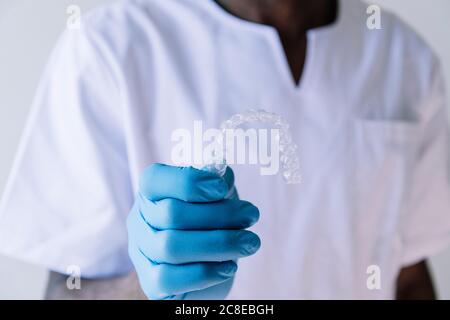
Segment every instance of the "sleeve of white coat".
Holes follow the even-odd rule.
[[[37,92],[21,144],[2,201],[0,212],[0,253],[13,256],[26,261],[44,266],[57,272],[66,273],[70,265],[79,267],[82,276],[91,277],[108,276],[125,272],[130,269],[127,251],[127,237],[124,219],[132,203],[132,197],[127,164],[126,149],[121,119],[120,90],[117,79],[109,62],[111,58],[100,36],[83,24],[81,30],[66,31],[57,44],[46,67]]]
[[[450,141],[444,81],[441,72],[440,64],[436,62],[433,72],[432,83],[430,93],[423,106],[423,122],[421,126],[418,150],[412,174],[412,181],[408,199],[407,208],[402,226],[402,265],[406,266],[414,264],[446,248],[450,243],[450,204],[449,165],[450,161],[449,156]]]

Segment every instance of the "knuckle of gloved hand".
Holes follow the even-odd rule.
[[[156,251],[157,255],[155,258],[157,263],[178,263],[179,257],[179,248],[181,244],[176,239],[175,233],[178,231],[166,230],[168,231],[157,231],[157,247]]]
[[[153,296],[159,299],[164,299],[164,298],[172,295],[173,287],[173,282],[177,280],[174,276],[170,271],[168,266],[164,264],[160,264],[155,267],[152,273],[150,288],[150,291]]]
[[[163,265],[153,265],[149,268],[147,267],[140,271],[139,282],[143,292],[149,300],[158,300],[165,299],[170,296],[170,289],[168,286],[168,281],[171,277],[167,269],[166,265],[162,264]]]
[[[198,179],[198,174],[199,176],[198,170],[192,167],[188,167],[183,170],[184,175],[180,182],[179,187],[183,195],[181,200],[188,202],[194,202],[196,199],[196,186]]]
[[[152,177],[154,177],[155,173],[161,165],[162,164],[154,163],[156,164],[152,164],[144,169],[141,174],[140,178],[139,183],[140,190],[147,190],[148,183],[153,180]]]
[[[157,218],[158,222],[158,226],[162,228],[176,228],[179,224],[179,222],[177,218],[178,206],[179,208],[178,200],[174,199],[165,199],[163,200],[158,204],[162,206],[161,215]]]

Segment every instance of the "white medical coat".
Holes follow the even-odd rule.
[[[0,251],[64,273],[70,265],[79,266],[85,277],[105,277],[129,272],[132,268],[127,252],[126,216],[133,202],[139,176],[144,168],[154,162],[171,163],[172,132],[180,128],[192,129],[194,120],[202,120],[205,128],[217,128],[222,121],[249,108],[262,108],[279,114],[290,121],[294,141],[298,144],[303,181],[301,185],[287,185],[279,175],[261,177],[257,166],[234,166],[240,197],[254,203],[260,209],[261,219],[253,229],[261,237],[262,247],[256,255],[239,261],[239,269],[229,298],[393,298],[397,273],[402,267],[416,263],[446,246],[450,236],[449,177],[449,140],[443,80],[438,60],[423,40],[393,14],[382,11],[382,30],[367,29],[367,6],[355,0],[341,1],[338,19],[334,24],[309,31],[305,69],[298,86],[293,82],[280,40],[274,28],[241,20],[227,13],[211,0],[124,1],[93,11],[83,19],[80,30],[67,30],[60,39],[48,63],[39,86],[32,111],[2,203],[0,219]],[[368,268],[373,265],[380,267],[381,289],[371,291],[367,285]]]

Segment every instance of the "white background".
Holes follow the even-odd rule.
[[[67,17],[66,8],[72,4],[79,5],[83,12],[93,7],[107,3],[113,0],[0,0],[0,193],[2,193],[8,176],[39,77],[50,51],[58,36],[66,25]],[[416,29],[430,44],[440,56],[445,67],[448,92],[450,92],[450,35],[450,0],[377,0],[371,2],[380,4],[394,11]],[[0,299],[42,299],[48,272],[39,267],[31,266],[7,257],[0,257]],[[450,299],[450,248],[432,259],[433,274],[440,298]]]

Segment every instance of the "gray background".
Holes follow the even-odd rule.
[[[69,5],[74,4],[79,5],[83,12],[93,7],[107,3],[112,0],[0,0],[0,151],[0,194],[3,192],[7,177],[11,168],[14,156],[26,119],[41,72],[52,47],[66,24],[67,17],[66,10]],[[450,43],[449,39],[450,27],[450,0],[377,0],[372,2],[393,10],[417,30],[439,54],[445,67],[448,92],[450,92]],[[42,298],[47,276],[46,270],[6,257],[0,256],[0,299],[38,299]],[[441,298],[450,299],[450,248],[432,259],[433,275]]]

